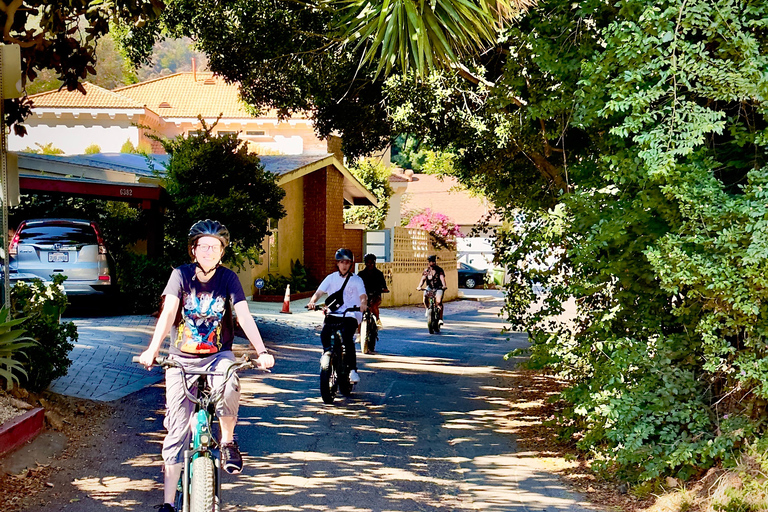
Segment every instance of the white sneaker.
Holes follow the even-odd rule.
[[[353,341],[355,344],[359,344],[359,334],[357,333],[355,333],[353,337]]]
[[[427,318],[429,317],[429,310],[427,309],[425,309],[424,317]]]
[[[352,370],[349,375],[349,380],[351,384],[356,384],[360,382],[360,377],[356,371]]]
[[[382,323],[380,319],[377,319],[376,324],[378,329],[381,330],[383,327]]]

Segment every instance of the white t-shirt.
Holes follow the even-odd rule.
[[[344,302],[338,310],[330,315],[341,317],[347,309],[361,305],[360,297],[366,295],[365,287],[362,279],[358,276],[352,273],[344,290],[343,297]],[[317,289],[329,295],[341,289],[347,276],[342,277],[339,272],[334,272],[326,277]],[[362,320],[362,313],[358,311],[346,314],[346,317],[353,317],[357,319],[359,324]]]

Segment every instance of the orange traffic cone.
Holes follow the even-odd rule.
[[[291,314],[290,307],[290,285],[287,285],[282,308],[281,313]]]

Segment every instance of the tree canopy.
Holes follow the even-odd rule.
[[[468,66],[471,76],[439,73],[424,81],[394,76],[388,83],[387,95],[395,130],[415,134],[434,147],[448,149],[457,155],[457,174],[461,181],[486,193],[515,228],[499,236],[498,257],[514,275],[506,309],[512,320],[532,334],[534,364],[548,365],[569,379],[572,385],[564,395],[570,406],[561,422],[584,450],[598,453],[603,467],[634,481],[669,474],[687,477],[719,461],[731,459],[741,446],[763,435],[768,395],[767,304],[763,281],[768,261],[765,239],[768,127],[766,121],[768,5],[761,1],[627,0],[619,2],[550,0],[532,9],[503,34],[503,44]],[[567,298],[575,298],[579,315],[572,323],[556,320]],[[531,308],[542,288],[547,291],[544,309],[534,314]]]
[[[286,192],[277,185],[277,175],[265,171],[257,156],[248,152],[245,143],[230,135],[214,135],[213,128],[200,119],[203,128],[199,134],[161,141],[170,158],[165,170],[164,186],[173,202],[166,215],[166,250],[169,255],[181,261],[187,258],[187,236],[190,226],[202,219],[213,218],[227,226],[231,235],[230,246],[225,254],[225,261],[240,266],[245,260],[258,261],[262,242],[268,231],[268,219],[286,216],[281,202]]]
[[[26,85],[34,80],[42,70],[52,70],[63,85],[69,90],[85,91],[80,82],[89,74],[95,74],[97,40],[109,32],[111,20],[119,20],[129,26],[141,26],[149,20],[156,19],[161,12],[164,4],[161,0],[140,0],[133,2],[120,2],[96,0],[76,0],[65,2],[47,2],[39,0],[7,1],[0,0],[0,22],[3,28],[3,42],[19,44],[21,49],[22,85]],[[25,133],[23,126],[19,125],[29,113],[30,103],[23,99],[6,101],[7,125],[14,125],[17,132]]]

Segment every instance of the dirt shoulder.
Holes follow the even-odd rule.
[[[14,451],[0,458],[0,493],[3,512],[13,512],[25,510],[31,506],[46,501],[42,495],[55,495],[58,491],[52,480],[67,466],[82,458],[84,448],[89,447],[92,440],[102,437],[106,420],[113,414],[113,408],[108,404],[58,395],[53,393],[30,394],[18,389],[13,392],[13,399],[22,401],[34,407],[43,407],[46,411],[46,423],[44,432],[34,440]]]

